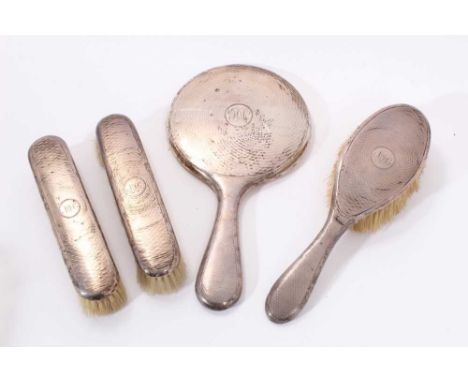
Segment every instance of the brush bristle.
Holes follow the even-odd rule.
[[[148,275],[138,266],[138,280],[141,287],[147,292],[151,294],[165,294],[169,293],[174,292],[179,289],[182,285],[185,279],[185,266],[181,258],[178,265],[171,271],[167,274],[163,276],[157,277],[152,277]]]
[[[373,232],[379,229],[383,225],[391,221],[405,206],[410,196],[419,189],[419,179],[414,179],[406,188],[400,196],[388,204],[383,208],[362,219],[352,226],[352,230],[356,232]]]
[[[85,312],[90,315],[104,315],[112,313],[118,310],[124,306],[126,302],[126,296],[125,289],[120,281],[113,293],[106,297],[98,300],[93,300],[84,298],[80,298],[81,303]]]
[[[355,223],[351,228],[354,232],[374,232],[379,229],[383,225],[389,223],[405,206],[411,195],[419,190],[419,182],[420,172],[419,175],[408,185],[400,196],[382,208]],[[338,159],[335,163],[332,172],[329,177],[327,187],[327,200],[329,205],[331,206],[335,181],[337,174]],[[339,159],[342,154],[346,145],[346,144],[341,146],[338,155]]]

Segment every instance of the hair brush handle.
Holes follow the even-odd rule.
[[[349,226],[342,223],[336,218],[336,214],[332,211],[329,215],[327,221],[321,231],[316,238],[294,263],[290,265],[287,269],[275,283],[270,291],[266,301],[266,312],[268,316],[273,322],[282,323],[290,321],[300,312],[307,301],[313,289],[324,264],[331,250],[337,241]]]
[[[212,309],[219,310],[227,309],[239,300],[242,289],[242,274],[238,235],[238,211],[240,199],[245,190],[245,185],[226,180],[217,182],[222,185],[218,190],[218,207],[216,221],[208,245],[198,272],[196,284],[196,293],[199,300],[206,306]]]

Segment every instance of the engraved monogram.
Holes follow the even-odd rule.
[[[377,168],[385,169],[389,168],[393,165],[395,160],[394,155],[390,149],[383,147],[377,147],[372,153],[372,160],[375,166],[379,167]]]
[[[125,185],[124,186],[125,194],[133,198],[138,197],[143,194],[146,188],[146,183],[142,178],[138,177],[133,177],[126,181]]]
[[[63,217],[67,218],[71,218],[77,215],[80,211],[81,207],[79,202],[75,199],[65,199],[60,203],[59,208],[60,213]]]
[[[237,103],[239,104],[233,104],[228,107],[225,111],[225,118],[228,123],[236,127],[243,127],[250,123],[253,117],[253,113],[249,106],[243,104]]]

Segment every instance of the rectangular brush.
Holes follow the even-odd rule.
[[[174,291],[180,286],[184,277],[184,271],[176,238],[161,196],[140,139],[134,125],[127,117],[120,115],[110,115],[102,120],[97,127],[97,135],[100,153],[131,246],[138,265],[138,279],[142,287],[150,293],[162,293]]]
[[[28,155],[32,170],[66,265],[74,286],[81,298],[82,305],[87,313],[94,314],[104,314],[112,312],[120,308],[125,302],[125,293],[119,279],[119,275],[111,256],[104,238],[66,143],[61,138],[53,136],[46,136],[34,142],[29,150]]]

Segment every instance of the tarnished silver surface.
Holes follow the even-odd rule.
[[[93,300],[97,300],[111,295],[118,286],[119,276],[110,254],[98,223],[82,184],[78,173],[66,144],[61,138],[53,136],[46,136],[33,143],[28,152],[29,160],[41,195],[64,259],[74,286],[82,297]]]
[[[138,134],[132,122],[126,117],[122,115],[111,115],[101,120],[97,127],[97,135],[102,157],[118,208],[127,233],[128,238],[134,254],[139,265],[146,275],[153,277],[157,277],[165,275],[172,271],[178,264],[180,260],[179,248],[162,199]]]
[[[384,207],[400,196],[421,173],[430,143],[430,129],[427,121],[421,112],[408,105],[395,105],[381,110],[373,115],[360,126],[346,144],[337,163],[337,174],[334,187],[332,205],[326,224],[315,240],[303,253],[282,275],[273,286],[266,301],[266,312],[271,320],[278,323],[290,321],[298,314],[307,301],[329,253],[336,242],[349,227],[362,218]]]
[[[197,296],[202,303],[213,309],[226,309],[239,300],[242,287],[242,276],[238,237],[238,208],[241,197],[249,186],[277,176],[292,165],[305,149],[309,135],[308,111],[302,98],[292,85],[272,72],[251,66],[231,65],[212,69],[197,76],[182,88],[173,102],[169,120],[169,138],[176,154],[184,166],[200,177],[216,191],[219,203],[216,220],[209,243],[201,264],[196,283]]]

